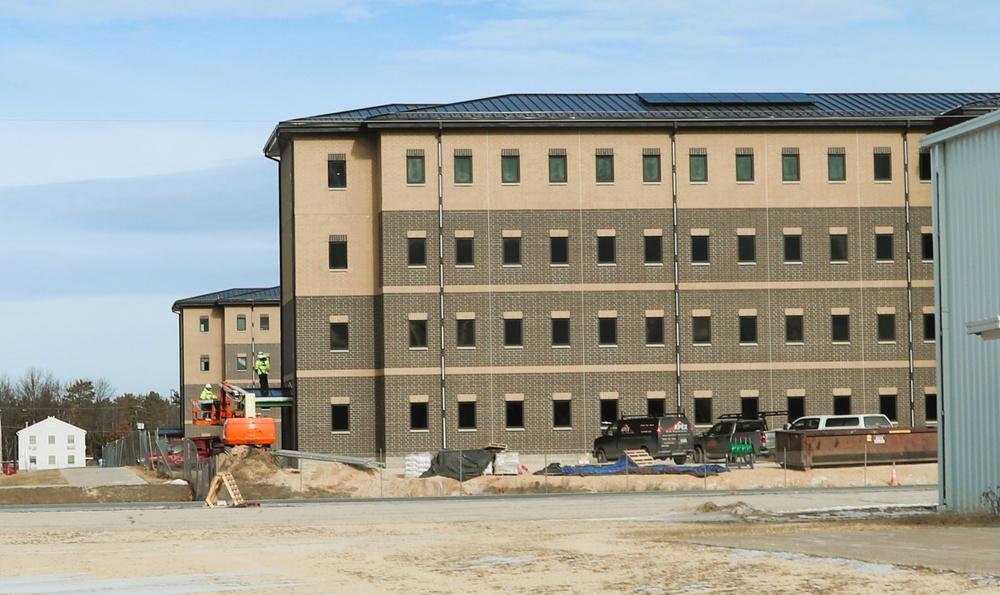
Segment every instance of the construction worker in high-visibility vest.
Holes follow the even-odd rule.
[[[259,378],[261,392],[261,396],[268,396],[269,392],[268,381],[268,376],[270,368],[269,357],[262,352],[259,352],[257,358],[255,369]]]
[[[199,397],[201,410],[204,412],[202,419],[210,419],[210,414],[214,411],[217,416],[218,406],[218,400],[216,396],[213,392],[210,384],[206,384]]]

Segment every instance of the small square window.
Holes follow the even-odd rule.
[[[566,428],[571,427],[571,400],[553,400],[553,427],[560,428]]]
[[[208,355],[204,355],[200,357],[199,368],[201,372],[206,372],[210,371],[210,359]]]
[[[934,342],[936,339],[936,317],[934,313],[923,313],[923,340],[926,342]]]
[[[753,154],[736,154],[736,182],[752,182],[754,179],[754,158]]]
[[[707,154],[693,154],[689,155],[690,177],[690,182],[707,182]]]
[[[755,235],[740,235],[738,238],[738,262],[742,264],[750,264],[756,262],[755,251]]]
[[[661,316],[647,316],[645,320],[645,335],[646,345],[659,346],[664,345],[665,337],[665,331],[664,318]]]
[[[786,315],[785,319],[786,343],[793,344],[800,344],[804,342],[804,320],[802,315]]]
[[[75,455],[68,455],[67,458],[67,464],[70,465],[75,465]]]
[[[891,154],[887,153],[877,153],[873,155],[874,167],[874,181],[891,181],[892,177]]]
[[[644,155],[642,160],[643,176],[643,183],[657,183],[661,182],[661,160],[660,155],[656,154],[657,155]]]
[[[598,333],[599,345],[604,346],[613,346],[617,345],[617,318],[613,317],[598,317]]]
[[[428,344],[427,333],[427,320],[409,320],[409,348],[427,348]]]
[[[876,261],[893,261],[893,234],[876,234],[875,239],[875,255]]]
[[[788,413],[787,422],[790,423],[799,418],[805,416],[805,398],[801,396],[789,396],[786,400],[786,406]]]
[[[897,395],[893,394],[884,394],[879,396],[879,412],[887,417],[891,421],[897,421]]]
[[[919,181],[931,181],[932,176],[931,169],[931,155],[929,151],[921,151],[919,155],[919,162],[918,166],[919,170]]]
[[[833,397],[833,415],[850,415],[851,411],[851,396],[847,395],[838,395]]]
[[[850,340],[850,319],[849,315],[832,315],[831,318],[832,342],[837,343],[848,343]]]
[[[523,401],[505,401],[505,428],[524,429],[524,405]]]
[[[619,418],[618,411],[619,411],[617,399],[601,399],[599,403],[600,421],[602,423],[612,423],[617,422]]]
[[[53,445],[57,444],[56,443],[56,436],[54,435],[49,435],[47,436],[48,444]]]
[[[347,432],[350,428],[350,408],[349,404],[331,404],[331,431],[336,432]]]
[[[523,322],[521,318],[508,318],[504,320],[504,347],[523,347]]]
[[[802,263],[802,236],[797,234],[785,234],[783,240],[784,240],[783,244],[784,262],[789,263]]]
[[[656,235],[646,235],[644,238],[644,262],[647,264],[662,264],[663,260],[662,240],[662,236]]]
[[[470,184],[473,182],[472,155],[456,155],[454,158],[454,184]]]
[[[236,371],[247,371],[247,355],[238,355],[236,359]]]
[[[503,237],[503,248],[502,252],[503,258],[503,265],[521,265],[521,237]]]
[[[848,236],[845,234],[830,234],[830,260],[833,262],[848,262]]]
[[[921,233],[921,257],[923,261],[933,261],[934,257],[934,246],[932,233]]]
[[[739,316],[739,342],[744,345],[751,344],[757,344],[758,340],[757,323],[757,316],[753,315],[747,315],[743,316]]]
[[[568,237],[550,237],[550,264],[555,265],[564,265],[568,264]]]
[[[455,243],[455,252],[456,266],[474,266],[474,238],[456,238]]]
[[[456,322],[456,346],[464,348],[473,348],[476,344],[475,319],[458,319]]]
[[[596,155],[596,183],[610,183],[614,182],[614,155]]]
[[[553,347],[566,347],[570,346],[570,319],[566,318],[551,318],[551,339]]]
[[[836,154],[832,153],[828,155],[828,181],[846,181],[846,155],[842,153]]]
[[[460,401],[458,404],[458,429],[476,429],[476,401]]]
[[[549,183],[567,183],[567,159],[566,155],[549,155]]]
[[[782,154],[781,160],[782,168],[782,181],[787,182],[800,181],[799,160],[799,154]]]
[[[666,409],[666,398],[647,398],[647,416],[652,417],[661,417],[665,415]]]
[[[615,242],[616,238],[613,236],[599,236],[597,239],[597,260],[598,264],[615,264],[616,260],[615,249]]]
[[[713,421],[712,406],[712,399],[709,397],[696,397],[694,400],[694,424],[711,424]]]
[[[937,401],[937,393],[927,393],[924,395],[925,413],[925,420],[929,422],[935,422],[938,420]]]
[[[428,423],[429,418],[428,411],[428,402],[410,402],[410,430],[426,430],[429,428]]]
[[[711,344],[711,320],[710,316],[696,316],[692,318],[692,333],[693,343],[699,345],[707,345]]]
[[[242,332],[247,330],[246,317],[245,315],[237,315],[236,320],[236,330]]]
[[[209,316],[201,316],[199,320],[199,331],[203,333],[209,332]]]
[[[423,155],[415,156],[409,154],[406,158],[406,178],[407,184],[414,184],[419,185],[425,183],[425,163]]]
[[[348,248],[346,240],[331,240],[329,243],[329,270],[346,270],[348,267]]]
[[[507,183],[511,184],[515,183],[519,183],[520,179],[519,162],[519,155],[503,155],[501,158],[501,171],[502,183]]]
[[[330,351],[348,351],[349,347],[349,327],[347,322],[332,322],[330,325]]]
[[[260,317],[260,330],[265,332],[270,330],[269,315],[263,314]]]
[[[691,236],[691,257],[692,263],[706,264],[709,263],[710,252],[709,249],[709,236],[705,235]]]
[[[333,189],[341,189],[346,188],[346,159],[328,159],[328,188]]]
[[[896,338],[895,321],[895,314],[877,314],[877,340],[881,342],[895,342]]]
[[[407,244],[408,266],[415,267],[421,267],[426,266],[427,262],[426,257],[426,238],[420,237],[414,238],[407,238]]]

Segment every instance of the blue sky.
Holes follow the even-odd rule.
[[[390,102],[448,102],[518,92],[698,92],[721,91],[822,92],[982,92],[1000,89],[1000,63],[996,60],[1000,14],[991,2],[850,0],[839,1],[777,0],[684,2],[671,0],[506,0],[282,0],[4,0],[0,8],[0,233],[0,324],[4,330],[0,373],[16,379],[30,366],[51,370],[59,379],[104,378],[120,392],[170,391],[178,385],[176,299],[234,287],[278,284],[276,165],[262,156],[263,145],[277,121]]]

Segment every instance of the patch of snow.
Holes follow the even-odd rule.
[[[531,563],[532,559],[528,557],[518,556],[514,557],[506,556],[487,556],[481,558],[455,563],[458,568],[467,570],[476,569],[481,569],[499,566],[519,566]]]
[[[772,557],[792,561],[812,563],[818,562],[843,566],[847,566],[857,571],[875,574],[895,574],[906,572],[892,564],[879,564],[841,558],[833,558],[786,552],[771,552],[755,550],[733,549],[730,553],[730,557],[745,558]]]

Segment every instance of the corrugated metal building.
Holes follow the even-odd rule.
[[[924,137],[920,146],[930,148],[932,155],[933,228],[936,242],[934,274],[940,327],[937,355],[937,384],[939,391],[939,484],[941,504],[949,510],[960,512],[996,511],[1000,494],[1000,393],[1000,341],[988,340],[1000,337],[1000,276],[996,266],[1000,247],[1000,196],[1000,112],[994,112]]]

